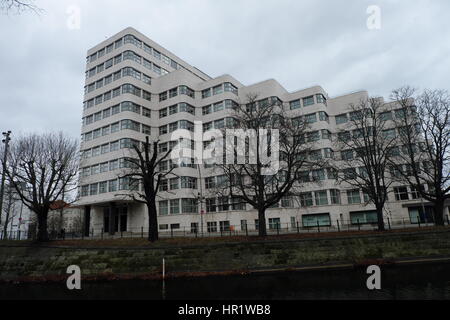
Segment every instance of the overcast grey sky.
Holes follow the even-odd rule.
[[[175,54],[213,77],[228,73],[246,85],[272,78],[278,80],[287,90],[292,91],[320,84],[332,97],[363,89],[374,95],[387,97],[392,89],[408,84],[421,88],[427,87],[449,89],[450,53],[450,1],[350,0],[343,1],[221,0],[200,1],[178,0],[153,1],[145,0],[36,0],[36,4],[46,11],[40,16],[30,13],[19,15],[0,15],[0,61],[1,65],[0,90],[0,130],[12,130],[16,132],[63,130],[75,137],[80,135],[86,50],[128,26],[132,26]],[[381,10],[381,29],[369,29],[367,7],[377,5]],[[67,28],[69,16],[67,9],[74,4],[81,10],[80,30]]]

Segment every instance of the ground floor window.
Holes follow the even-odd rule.
[[[226,232],[230,231],[230,221],[220,221],[220,231],[222,232]]]
[[[269,221],[269,229],[272,230],[277,230],[281,228],[281,225],[280,218],[270,218]]]
[[[433,208],[431,207],[425,207],[425,211],[424,213],[423,207],[413,207],[408,209],[409,211],[410,220],[412,224],[425,223],[433,222],[434,221],[433,214]]]
[[[194,234],[198,233],[198,223],[191,223],[191,233],[196,233]]]
[[[257,219],[255,219],[255,230],[258,231],[259,229],[259,220]]]
[[[351,212],[350,214],[351,224],[355,225],[362,224],[375,224],[378,222],[377,213],[376,211],[363,211],[359,212]]]
[[[171,230],[175,230],[180,229],[180,224],[171,224],[170,226]]]
[[[159,229],[163,231],[168,230],[168,224],[161,224],[160,226],[159,224]]]
[[[296,218],[297,217],[291,217],[291,228],[295,229],[297,227]]]
[[[331,222],[330,215],[329,213],[325,213],[323,214],[319,214],[303,215],[302,218],[303,227],[308,227],[327,226],[331,226]]]
[[[217,232],[217,222],[208,222],[207,225],[207,231],[210,233]]]
[[[246,231],[247,229],[247,220],[241,220],[241,229],[242,231]]]

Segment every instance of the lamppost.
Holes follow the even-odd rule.
[[[203,228],[204,230],[203,223],[203,216],[205,212],[203,208],[203,202],[205,198],[204,198],[200,192],[198,194],[198,201],[200,204],[200,213],[201,223],[201,227],[200,232],[202,237],[203,235]]]
[[[9,132],[4,132],[2,133],[5,138],[1,141],[6,144],[5,145],[4,156],[3,163],[2,161],[3,167],[2,176],[0,190],[0,224],[1,222],[1,218],[3,207],[3,202],[4,188],[6,176],[6,164],[9,145],[11,131],[7,131]]]

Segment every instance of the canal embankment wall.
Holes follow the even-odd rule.
[[[162,262],[164,258],[166,276],[195,275],[247,273],[275,270],[311,269],[323,266],[352,266],[379,263],[394,263],[401,260],[419,258],[450,257],[450,229],[392,234],[312,239],[295,239],[218,243],[195,245],[157,245],[146,247],[117,248],[111,247],[82,248],[45,245],[16,245],[0,244],[0,281],[50,279],[66,277],[67,266],[79,265],[83,277],[95,279],[105,278],[148,277],[160,277],[162,273]]]

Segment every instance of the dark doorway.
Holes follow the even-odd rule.
[[[116,232],[127,232],[128,210],[127,206],[119,207],[112,206],[108,208],[104,208],[103,213],[103,218],[104,232],[107,233],[113,234]]]
[[[84,226],[84,235],[85,237],[89,237],[90,233],[90,229],[91,211],[91,206],[86,206],[85,209]]]

